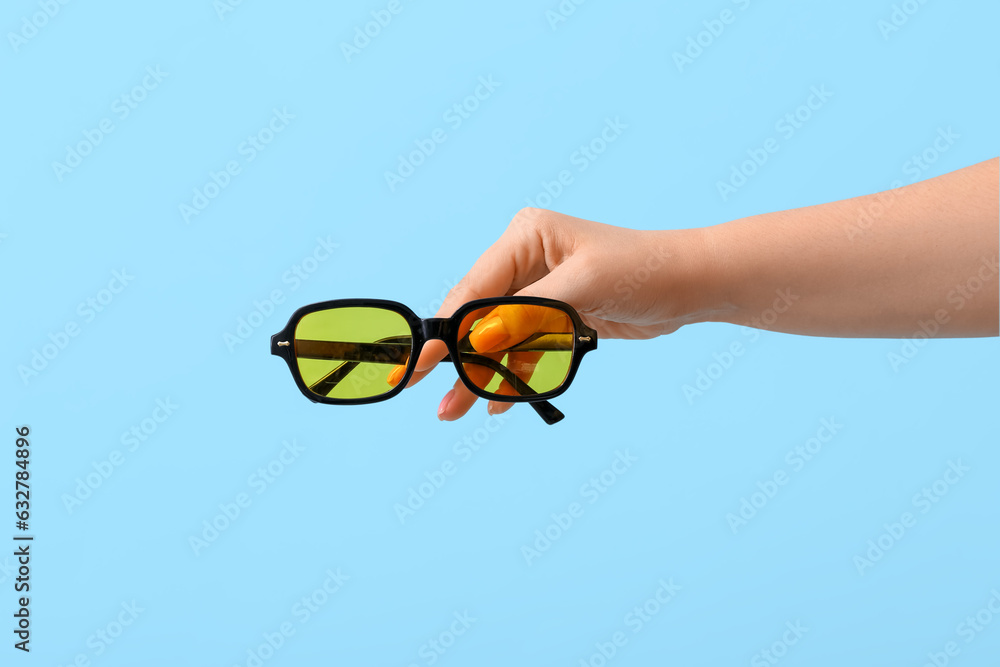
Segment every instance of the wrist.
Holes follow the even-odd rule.
[[[722,241],[721,226],[665,231],[667,247],[671,248],[671,274],[662,292],[675,309],[672,318],[678,326],[702,322],[733,322],[737,317],[738,309],[733,299],[732,281],[728,277],[732,259]]]

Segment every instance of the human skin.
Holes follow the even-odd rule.
[[[435,317],[448,317],[461,305],[474,299],[515,294],[553,298],[570,303],[601,338],[649,339],[697,322],[723,322],[800,335],[839,337],[910,337],[928,320],[940,322],[936,337],[998,336],[998,159],[992,159],[945,175],[888,192],[809,207],[754,216],[706,228],[652,231],[621,228],[540,209],[523,209],[446,297]],[[458,380],[439,405],[438,418],[452,421],[464,415],[478,399]],[[423,349],[409,387],[426,375],[448,353],[443,341],[430,341]],[[489,401],[490,414],[502,413],[514,404]]]

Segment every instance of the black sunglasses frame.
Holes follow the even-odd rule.
[[[565,416],[547,401],[566,391],[574,378],[584,355],[597,347],[597,332],[584,324],[578,313],[565,302],[540,297],[512,296],[480,299],[463,304],[450,318],[420,318],[411,309],[399,302],[377,299],[341,299],[310,304],[299,308],[293,313],[284,329],[271,337],[271,354],[285,360],[300,392],[311,401],[324,404],[353,405],[373,403],[388,400],[399,394],[409,382],[424,344],[432,339],[441,339],[446,345],[450,353],[440,361],[452,360],[464,385],[475,395],[492,400],[514,403],[528,402],[547,424],[555,424]],[[390,391],[373,397],[350,399],[329,398],[310,391],[301,376],[296,360],[294,333],[301,319],[311,313],[345,307],[362,307],[379,308],[397,313],[405,319],[411,329],[412,345],[404,376]],[[467,314],[477,309],[510,304],[521,304],[551,307],[566,313],[574,324],[571,364],[565,380],[553,390],[537,394],[516,396],[498,395],[483,391],[469,379],[459,359],[458,334],[460,324]]]

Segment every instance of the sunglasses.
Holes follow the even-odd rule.
[[[301,393],[314,402],[343,405],[364,404],[390,399],[402,391],[412,375],[424,343],[438,338],[446,344],[449,354],[441,360],[452,360],[464,385],[476,396],[497,401],[529,403],[547,424],[555,424],[565,416],[547,401],[567,390],[585,353],[597,348],[597,332],[586,326],[571,305],[551,299],[513,296],[475,300],[463,305],[451,317],[422,319],[401,303],[370,299],[344,299],[311,304],[296,310],[283,330],[271,337],[271,354],[284,358]]]

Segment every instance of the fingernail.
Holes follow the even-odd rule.
[[[504,322],[500,317],[493,316],[478,326],[469,334],[469,341],[477,352],[484,352],[492,350],[508,338],[509,334]]]
[[[398,365],[393,368],[388,375],[386,381],[390,386],[395,387],[400,381],[405,373],[406,367],[405,365]]]
[[[494,413],[494,403],[493,401],[489,401],[487,407],[487,411],[489,415],[493,415]]]
[[[447,408],[454,396],[454,389],[448,392],[444,397],[441,402],[438,409],[438,416],[439,420],[443,420],[444,413],[446,412]]]

